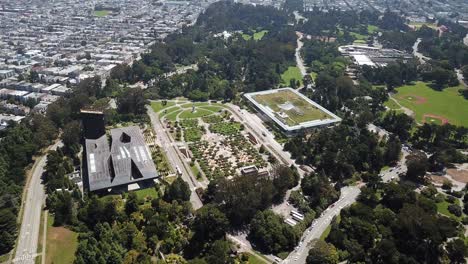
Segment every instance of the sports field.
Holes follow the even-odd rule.
[[[416,82],[415,85],[409,85],[396,88],[397,93],[393,97],[403,106],[413,111],[417,122],[421,123],[428,122],[439,124],[448,123],[468,127],[468,120],[467,116],[468,110],[468,100],[464,99],[457,91],[463,88],[460,86],[447,88],[442,91],[437,91],[427,86],[427,84],[423,82]],[[396,104],[387,102],[386,105],[393,109],[397,109]]]
[[[316,120],[320,120],[332,118],[332,117],[320,109],[310,103],[292,91],[290,90],[277,90],[279,91],[265,94],[259,94],[252,97],[260,104],[269,107],[274,113],[276,117],[286,123],[287,125],[292,126],[298,125],[301,123]],[[281,116],[280,112],[286,114],[286,116]]]

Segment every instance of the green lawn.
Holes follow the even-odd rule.
[[[310,75],[312,77],[312,81],[313,79],[315,81],[317,77],[318,74],[315,72],[311,72]]]
[[[433,23],[419,22],[410,22],[409,25],[412,26],[413,26],[417,29],[421,28],[424,24],[425,25],[431,28],[436,29],[437,29],[437,25]]]
[[[151,106],[154,111],[156,113],[162,110],[170,107],[175,105],[175,102],[167,101],[166,105],[163,105],[161,100],[156,102],[151,102]]]
[[[205,109],[196,107],[196,110],[193,114],[191,109],[189,110],[185,110],[180,114],[179,118],[197,118],[209,115],[213,113],[214,112]]]
[[[94,11],[94,15],[98,17],[104,17],[110,14],[110,11],[106,10],[97,10],[99,11]]]
[[[253,35],[253,39],[256,40],[261,40],[264,36],[267,32],[268,34],[268,30],[264,30],[256,32]],[[244,39],[245,40],[250,40],[252,37],[252,35],[248,34],[244,34],[246,33],[242,34],[242,36]]]
[[[150,187],[150,188],[141,189],[136,191],[135,192],[138,198],[142,200],[147,198],[148,197],[153,198],[157,198],[158,196],[158,194],[155,188],[154,187]]]
[[[53,217],[49,215],[48,219],[46,251],[46,263],[64,264],[69,263],[73,263],[75,258],[75,252],[78,246],[78,233],[72,231],[63,227],[53,227]]]
[[[196,178],[199,173],[200,172],[197,166],[196,165],[195,163],[193,166],[190,166],[191,170],[194,176],[195,174]]]
[[[9,253],[2,255],[0,255],[0,263],[6,262],[9,258]]]
[[[254,36],[254,40],[259,40],[263,38],[264,36],[268,31],[266,30],[261,30],[263,31],[255,32],[253,38]]]
[[[223,109],[224,107],[216,105],[210,105],[208,106],[203,106],[200,108],[205,109],[213,112],[217,112]]]
[[[256,256],[257,255],[249,254],[248,263],[251,264],[261,264],[270,263],[266,261],[261,258]]]
[[[175,121],[176,121],[177,115],[183,111],[185,110],[180,109],[172,112],[171,112],[163,117],[167,118],[168,120]]]
[[[282,84],[289,86],[290,84],[290,80],[294,78],[296,81],[299,80],[302,86],[302,76],[300,71],[298,67],[294,66],[290,66],[281,76],[282,80]]]
[[[461,221],[461,217],[458,217],[454,215],[450,212],[448,211],[448,207],[450,204],[450,203],[446,201],[442,201],[444,202],[437,203],[437,212],[444,215],[455,219],[459,221],[460,219]]]
[[[350,32],[350,35],[357,39],[358,40],[360,40],[367,41],[368,37],[368,35],[364,35],[356,32]]]
[[[320,240],[325,240],[328,236],[331,231],[332,224],[331,226],[331,224],[327,226],[327,227],[324,231],[320,237]],[[337,222],[339,223],[341,221],[341,217],[339,214],[337,217]]]
[[[466,118],[466,113],[468,113],[468,101],[459,94],[458,90],[462,88],[462,86],[446,88],[442,91],[437,91],[427,86],[427,84],[423,82],[416,82],[415,85],[409,85],[400,87],[396,89],[397,93],[393,97],[398,100],[400,104],[414,111],[416,120],[418,122],[424,122],[423,117],[425,114],[430,115],[435,115],[447,119],[449,123],[468,127],[468,118]]]
[[[367,28],[368,33],[371,34],[372,34],[379,30],[379,28],[377,26],[373,25],[368,25]]]
[[[196,106],[207,106],[211,105],[207,102],[196,102],[194,103],[190,103],[193,104]]]
[[[385,171],[389,169],[390,169],[390,167],[386,165],[381,168],[381,172]]]
[[[328,225],[326,229],[324,231],[320,237],[320,240],[325,240],[328,236],[331,231],[331,225]]]
[[[365,44],[368,42],[365,40],[358,40],[360,39],[356,40],[352,43],[356,45],[357,44]]]
[[[383,104],[391,110],[397,110],[401,108],[396,102],[390,99]]]

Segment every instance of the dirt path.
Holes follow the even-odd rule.
[[[390,95],[389,94],[389,99],[395,102],[400,108],[400,110],[403,110],[405,114],[407,114],[409,116],[414,117],[414,112],[410,109],[403,106],[397,101],[399,100],[397,100]]]

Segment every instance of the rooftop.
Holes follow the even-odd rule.
[[[140,130],[136,125],[131,127],[117,128],[110,131],[110,138],[111,142],[109,148],[108,136],[104,135],[96,139],[86,139],[85,142],[87,161],[87,165],[89,189],[91,191],[106,189],[118,186],[132,184],[144,180],[152,179],[158,176],[151,154],[144,140],[144,138]]]
[[[326,109],[302,94],[291,88],[281,88],[277,89],[250,93],[244,95],[248,100],[256,106],[259,110],[270,118],[281,127],[284,131],[292,131],[304,128],[326,125],[341,121],[340,118]]]

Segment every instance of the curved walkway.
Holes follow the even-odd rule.
[[[398,101],[399,100],[397,100],[390,95],[389,94],[389,99],[395,102],[395,103],[401,108],[396,110],[403,110],[405,114],[411,117],[414,117],[414,111],[412,111],[412,110],[401,105]]]

